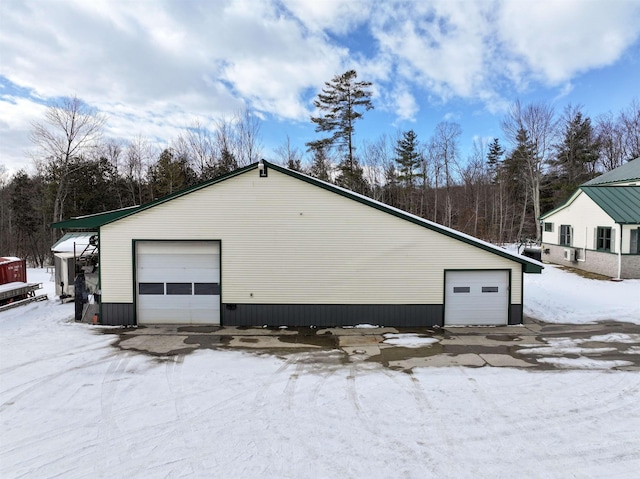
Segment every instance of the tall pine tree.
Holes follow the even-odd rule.
[[[321,116],[311,117],[311,121],[316,124],[316,131],[330,134],[318,140],[308,142],[307,146],[312,150],[320,148],[336,148],[345,155],[338,166],[339,172],[335,182],[342,186],[363,193],[365,192],[367,184],[363,177],[363,172],[355,156],[354,134],[355,130],[354,123],[363,116],[362,110],[368,111],[374,107],[371,101],[371,82],[363,81],[357,81],[357,74],[355,70],[350,70],[340,75],[336,76],[329,82],[325,82],[325,86],[314,103]]]

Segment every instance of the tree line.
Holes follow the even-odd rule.
[[[463,159],[460,146],[462,130],[457,122],[438,122],[429,138],[420,138],[412,128],[355,143],[356,123],[373,107],[370,82],[358,80],[353,69],[328,81],[315,101],[315,113],[310,119],[320,137],[308,140],[305,151],[293,146],[289,137],[273,153],[271,161],[368,196],[421,217],[495,243],[540,239],[538,220],[541,214],[563,203],[581,183],[640,156],[640,104],[634,99],[625,110],[591,119],[581,106],[568,105],[559,113],[546,102],[526,104],[516,101],[501,120],[503,136],[490,141],[474,140],[472,152]],[[212,125],[195,123],[166,145],[140,135],[127,139],[104,138],[107,119],[77,98],[66,98],[48,108],[42,120],[33,124],[31,139],[34,149],[35,172],[20,171],[9,177],[0,164],[0,254],[18,256],[40,265],[50,262],[49,248],[61,233],[50,229],[50,223],[68,218],[139,205],[255,162],[264,156],[260,130],[260,120],[248,110]]]

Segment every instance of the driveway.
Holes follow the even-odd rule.
[[[101,328],[103,334],[117,335],[112,347],[158,357],[167,357],[188,354],[199,349],[226,349],[245,350],[252,353],[285,356],[304,352],[308,360],[313,361],[315,351],[318,361],[327,361],[327,350],[341,353],[328,356],[333,360],[346,363],[369,361],[376,362],[390,368],[409,372],[416,367],[437,367],[456,366],[479,367],[509,367],[533,369],[599,369],[640,370],[640,325],[610,321],[591,324],[552,324],[526,318],[524,325],[499,327],[395,328],[267,328],[245,327],[178,326],[141,327],[133,329]]]

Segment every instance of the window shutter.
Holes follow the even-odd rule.
[[[629,231],[631,232],[630,238],[630,248],[629,253],[633,254],[637,254],[639,252],[638,245],[638,239],[640,228]]]
[[[611,228],[611,243],[610,252],[616,252],[617,250],[615,242],[615,234],[616,230],[613,228]]]
[[[597,250],[598,248],[598,227],[594,228],[594,232],[593,239],[594,237],[593,246],[593,250]]]

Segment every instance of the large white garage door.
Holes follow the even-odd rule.
[[[445,279],[445,325],[504,325],[508,323],[509,292],[509,280],[508,271],[447,271]]]
[[[136,246],[136,287],[138,324],[220,324],[220,248],[218,242],[164,241],[137,241]]]

